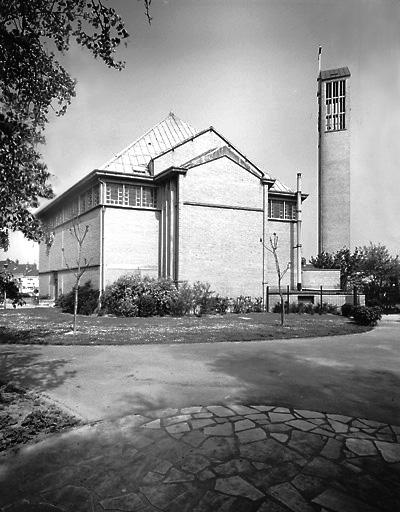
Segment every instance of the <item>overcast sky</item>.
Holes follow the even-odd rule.
[[[130,0],[112,2],[124,18],[130,36],[127,49],[119,52],[126,61],[126,69],[121,72],[108,69],[82,49],[73,47],[63,61],[71,75],[77,80],[76,97],[64,117],[52,119],[47,130],[47,143],[43,150],[44,158],[54,176],[52,180],[56,194],[61,192],[108,159],[162,119],[171,111],[199,130],[212,125],[255,164],[289,186],[295,187],[296,173],[303,172],[303,190],[311,195],[304,204],[304,235],[305,255],[309,257],[317,252],[317,54],[319,45],[323,46],[322,69],[348,66],[351,72],[351,233],[352,247],[373,242],[386,244],[393,254],[400,251],[400,1],[393,0],[152,0],[152,26],[147,24],[141,3]],[[37,262],[37,250],[32,243],[23,244],[15,236],[7,257]]]

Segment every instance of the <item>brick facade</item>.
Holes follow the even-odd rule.
[[[265,248],[270,233],[276,232],[279,237],[279,257],[283,269],[290,260],[290,270],[282,283],[294,286],[296,273],[295,244],[295,221],[285,213],[279,221],[268,218],[268,198],[285,196],[285,200],[295,201],[295,194],[281,184],[278,193],[274,188],[275,180],[257,168],[211,127],[152,157],[144,168],[134,167],[129,175],[126,171],[128,163],[133,158],[124,155],[124,173],[112,169],[109,162],[104,170],[96,170],[43,209],[38,216],[53,227],[54,240],[50,250],[42,243],[40,249],[40,294],[52,296],[67,292],[73,287],[73,279],[65,264],[62,248],[69,265],[73,266],[76,244],[68,231],[72,221],[63,221],[73,211],[81,211],[80,225],[90,225],[83,256],[90,260],[91,266],[82,279],[82,283],[90,278],[94,287],[102,290],[123,274],[130,273],[171,278],[178,282],[208,282],[213,290],[220,295],[234,297],[241,295],[262,296],[266,285],[276,286],[277,279],[274,262]],[[145,146],[141,142],[136,158],[144,158]],[[149,144],[157,144],[150,131],[146,136]],[[159,141],[168,126],[164,125],[157,133]],[[140,141],[133,144],[134,149]]]
[[[105,285],[111,284],[120,276],[127,273],[135,273],[157,277],[158,273],[159,241],[158,241],[160,218],[160,212],[151,210],[127,209],[106,207],[104,215],[104,271]]]

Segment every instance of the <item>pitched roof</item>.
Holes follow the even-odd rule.
[[[181,165],[182,169],[190,169],[190,168],[216,159],[221,157],[226,156],[230,158],[238,164],[253,174],[259,177],[263,177],[263,173],[255,166],[248,159],[242,155],[232,146],[225,145],[217,148],[212,148]],[[268,174],[266,177],[269,178]]]
[[[12,259],[0,260],[0,270],[6,269],[10,273],[14,275],[34,276],[38,275],[38,270],[36,264],[25,263],[23,264],[19,263],[18,260],[15,263]]]
[[[270,190],[270,192],[275,192],[288,193],[292,194],[295,193],[294,191],[285,185],[278,179],[276,179],[274,184],[273,185]]]
[[[320,79],[322,80],[326,80],[340,78],[347,77],[351,75],[349,70],[348,67],[340,67],[342,68],[338,68],[329,70],[321,71],[320,74]]]
[[[131,174],[133,173],[148,174],[147,165],[151,159],[192,137],[197,133],[195,129],[177,117],[171,111],[167,117],[144,134],[99,168],[101,170]]]

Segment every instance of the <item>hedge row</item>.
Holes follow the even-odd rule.
[[[184,282],[177,288],[174,282],[169,279],[157,279],[128,274],[120,277],[117,281],[107,287],[102,298],[102,310],[98,311],[98,305],[99,291],[93,289],[89,281],[79,288],[78,313],[89,315],[97,311],[102,314],[112,314],[118,316],[131,317],[166,316],[164,315],[181,316],[191,314],[199,315],[206,314],[245,313],[262,311],[262,297],[254,299],[242,296],[235,299],[230,299],[216,295],[210,289],[210,284],[199,282],[191,284]],[[74,295],[73,291],[65,295],[61,295],[55,303],[65,312],[73,313],[74,303]]]
[[[216,295],[210,289],[210,284],[198,282],[193,284],[183,283],[177,288],[174,282],[169,279],[158,279],[128,274],[120,277],[116,282],[106,288],[102,298],[102,310],[98,311],[99,301],[99,291],[93,289],[90,280],[79,288],[78,314],[90,315],[96,312],[100,314],[112,314],[118,316],[131,317],[166,316],[164,315],[181,316],[191,314],[199,315],[206,314],[224,314],[228,312],[243,314],[262,311],[262,297],[254,299],[250,297],[241,296],[235,299],[230,299]],[[362,325],[376,325],[383,313],[380,307],[353,306],[345,303],[341,308],[342,315],[353,318],[356,323]],[[289,305],[289,313],[329,313],[338,314],[338,307],[326,303],[319,305],[293,303]],[[72,313],[74,306],[74,295],[73,291],[65,295],[61,295],[55,303],[62,311]],[[274,306],[273,312],[280,312],[280,303]]]

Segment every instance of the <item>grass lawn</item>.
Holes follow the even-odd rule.
[[[242,341],[310,337],[357,333],[368,331],[370,327],[358,326],[347,318],[329,314],[321,315],[291,314],[286,317],[285,326],[280,326],[280,314],[268,313],[234,314],[197,317],[160,317],[138,318],[94,317],[78,316],[78,333],[74,336],[71,332],[73,315],[61,312],[56,308],[25,308],[13,310],[0,311],[0,343],[42,344],[117,345],[187,343],[233,341]]]

